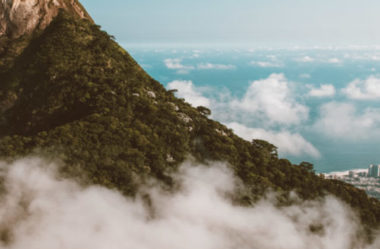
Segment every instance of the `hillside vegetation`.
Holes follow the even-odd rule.
[[[89,21],[77,19],[61,13],[44,32],[33,38],[22,54],[14,60],[12,66],[0,70],[1,123],[0,128],[0,155],[3,160],[11,160],[25,155],[37,154],[62,160],[64,166],[61,171],[68,176],[75,177],[82,176],[80,181],[98,184],[117,189],[126,195],[134,195],[139,185],[152,176],[169,188],[176,184],[169,174],[174,172],[184,160],[189,159],[205,163],[212,161],[227,161],[235,173],[243,182],[246,189],[236,198],[242,205],[251,205],[269,189],[277,191],[281,205],[289,204],[288,193],[293,190],[304,200],[319,198],[329,193],[339,197],[358,211],[363,222],[369,229],[380,225],[380,202],[367,196],[364,192],[349,185],[335,180],[326,180],[314,173],[311,163],[294,165],[287,160],[278,158],[276,147],[262,140],[245,141],[221,124],[208,118],[209,110],[202,107],[194,108],[183,100],[175,97],[173,91],[168,91],[158,82],[153,79],[105,32]]]

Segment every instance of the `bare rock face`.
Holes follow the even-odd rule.
[[[1,81],[2,73],[6,72],[12,65],[15,59],[27,46],[30,38],[34,31],[40,31],[45,29],[59,13],[61,9],[74,16],[80,18],[85,18],[92,21],[91,17],[77,0],[0,0],[0,85]],[[18,93],[12,90],[0,90],[0,117],[3,112],[12,107],[18,98]]]
[[[27,34],[31,34],[35,29],[41,30],[45,29],[59,12],[60,9],[64,9],[75,16],[91,20],[91,18],[86,11],[77,0],[0,0],[0,38],[5,37],[13,39],[20,37]]]

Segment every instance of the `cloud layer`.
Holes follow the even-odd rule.
[[[22,159],[10,165],[1,163],[1,174],[4,181],[4,192],[0,206],[2,239],[0,249],[63,249],[84,248],[101,249],[108,248],[161,249],[174,248],[191,249],[195,248],[204,249],[254,248],[277,249],[377,249],[379,244],[365,247],[362,241],[355,236],[360,229],[355,214],[339,201],[331,197],[318,201],[299,202],[291,206],[279,208],[272,198],[263,199],[253,207],[235,206],[228,196],[235,191],[238,182],[223,164],[215,164],[209,167],[184,164],[179,173],[174,177],[182,185],[175,193],[169,193],[156,186],[143,188],[136,198],[126,198],[119,193],[99,186],[82,187],[71,180],[63,179],[57,175],[54,165],[47,163],[40,159]],[[317,227],[316,232],[312,232],[312,227]]]
[[[183,64],[182,59],[180,58],[169,58],[164,60],[164,63],[167,68],[173,70],[177,70],[178,75],[179,74],[186,74],[193,70],[197,69],[198,70],[232,70],[236,69],[236,66],[229,64],[217,64],[206,62],[208,63],[200,63],[195,66],[187,65]]]
[[[380,79],[374,76],[371,76],[364,80],[357,79],[351,82],[347,87],[343,89],[343,93],[347,95],[348,98],[359,100],[371,100],[380,99]]]
[[[292,133],[288,131],[269,131],[264,129],[258,128],[250,128],[238,123],[230,123],[226,125],[233,130],[236,134],[245,139],[249,141],[256,139],[260,139],[264,140],[269,141],[278,147],[278,152],[282,155],[286,154],[291,155],[298,156],[309,155],[315,158],[319,158],[321,155],[319,151],[309,142],[304,139],[300,134],[296,133]]]
[[[261,67],[264,68],[278,68],[283,66],[282,64],[276,61],[252,61],[251,60],[250,65],[255,66]]]
[[[358,141],[378,137],[380,134],[380,109],[368,108],[359,111],[353,103],[328,102],[320,107],[320,116],[313,128],[318,131],[332,138],[338,138],[346,140],[354,140]]]
[[[336,91],[334,86],[330,84],[323,84],[318,88],[312,87],[308,94],[309,96],[316,97],[331,97],[335,95]]]
[[[252,140],[253,138],[266,140],[278,147],[281,156],[288,155],[299,156],[308,155],[317,158],[321,156],[318,150],[300,134],[287,131],[287,127],[300,125],[308,119],[309,109],[305,106],[297,101],[286,78],[283,74],[272,74],[268,78],[251,82],[244,95],[240,98],[233,97],[228,93],[222,92],[217,97],[209,98],[204,96],[205,92],[201,89],[194,86],[193,82],[189,81],[175,81],[168,83],[167,89],[178,89],[177,96],[183,98],[188,102],[194,106],[204,106],[212,109],[212,117],[234,129],[238,135],[247,140]],[[280,131],[274,132],[270,127],[279,125],[284,128]]]
[[[177,95],[178,97],[183,98],[194,107],[202,106],[206,107],[210,107],[210,100],[202,95],[194,86],[192,81],[184,81],[176,80],[178,81],[173,81],[169,83],[168,82],[167,88],[170,89],[174,89],[178,90]]]
[[[308,107],[297,102],[290,89],[288,81],[283,74],[272,74],[266,79],[258,80],[252,82],[241,100],[236,99],[231,102],[232,108],[236,108],[251,114],[255,114],[256,117],[260,116],[271,123],[287,125],[299,124],[300,123],[308,118],[309,111]]]
[[[197,65],[197,69],[202,70],[231,70],[236,69],[236,66],[232,65],[217,64],[209,63],[201,63]]]

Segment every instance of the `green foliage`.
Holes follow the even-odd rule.
[[[197,109],[202,115],[209,116],[211,115],[211,110],[203,106],[198,106]]]
[[[141,67],[110,36],[88,21],[75,19],[61,13],[43,33],[33,39],[21,55],[12,63],[12,67],[4,71],[0,88],[2,93],[11,92],[14,104],[0,104],[1,115],[0,130],[0,154],[3,159],[10,160],[19,156],[37,153],[59,157],[64,161],[66,166],[61,170],[68,176],[85,175],[83,181],[99,184],[112,188],[116,188],[128,195],[134,195],[139,184],[149,177],[154,177],[170,187],[174,182],[169,175],[189,156],[200,162],[206,163],[212,160],[228,162],[236,174],[244,183],[248,191],[240,198],[241,202],[247,204],[255,202],[269,189],[275,190],[282,196],[284,205],[288,204],[287,196],[290,191],[295,191],[302,199],[315,199],[330,193],[337,196],[358,210],[364,223],[372,227],[380,224],[380,205],[378,201],[370,198],[364,192],[342,182],[327,180],[314,174],[312,165],[308,163],[294,165],[285,159],[279,159],[276,147],[262,140],[245,141],[221,124],[206,117],[212,113],[205,107],[194,108],[180,99],[175,98],[172,91],[166,91],[162,85],[147,75]]]

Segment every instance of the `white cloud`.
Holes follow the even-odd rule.
[[[182,64],[182,59],[176,58],[173,59],[169,58],[164,60],[164,63],[168,69],[177,70],[178,70],[177,73],[180,74],[186,74],[190,72],[188,71],[195,69],[193,68],[195,67]]]
[[[193,53],[191,57],[192,58],[199,58],[201,55],[202,51],[200,50],[195,50],[197,49],[193,50],[192,49],[192,53]]]
[[[378,55],[373,55],[369,57],[371,58],[370,59],[374,61],[380,61],[380,56]]]
[[[380,134],[380,109],[367,108],[359,112],[354,104],[346,103],[331,102],[321,106],[320,111],[320,116],[313,127],[315,130],[332,138],[338,138],[346,140],[360,140],[378,137]]]
[[[212,117],[220,122],[227,123],[237,122],[245,125],[249,124],[266,129],[252,129],[234,124],[237,134],[250,140],[250,136],[255,136],[256,138],[267,139],[278,146],[281,153],[286,154],[300,156],[304,154],[316,157],[320,156],[317,149],[300,135],[286,131],[286,127],[297,125],[308,119],[308,108],[300,104],[295,100],[285,77],[281,74],[274,74],[265,79],[252,82],[245,94],[241,99],[231,96],[229,92],[220,91],[215,95],[218,97],[207,98],[202,95],[203,90],[195,87],[191,81],[173,81],[168,84],[168,89],[178,89],[177,96],[183,98],[194,106],[202,105],[208,107],[212,110]],[[282,125],[282,130],[277,132],[268,131],[268,127]]]
[[[380,79],[375,77],[376,76],[371,76],[364,80],[357,79],[351,82],[347,87],[342,90],[344,94],[346,94],[349,98],[353,99],[364,100],[369,100],[380,99]]]
[[[315,59],[309,56],[305,56],[296,60],[300,62],[306,62],[304,63],[308,62],[312,62],[316,60]]]
[[[326,63],[337,64],[341,63],[341,60],[337,58],[322,59],[320,58],[317,59],[309,56],[303,56],[305,57],[297,58],[296,61],[305,63],[318,62]]]
[[[55,173],[54,166],[37,159],[24,159],[9,165],[2,163],[1,174],[4,184],[0,212],[1,216],[0,225],[3,236],[7,234],[11,239],[6,243],[1,242],[1,249],[64,249],[83,248],[102,249],[106,248],[119,249],[126,248],[149,249],[153,248],[160,249],[174,248],[193,249],[263,248],[268,249],[339,249],[354,248],[371,249],[378,248],[378,240],[371,246],[366,244],[357,236],[361,230],[356,214],[340,201],[330,196],[318,200],[302,202],[294,196],[294,204],[280,207],[274,198],[264,198],[252,207],[238,206],[229,198],[240,184],[233,174],[224,164],[214,163],[207,166],[194,165],[188,162],[183,165],[174,177],[181,187],[173,192],[164,191],[155,184],[146,187],[137,193],[136,198],[128,198],[115,191],[98,186],[82,187],[72,180],[63,179]],[[311,226],[322,226],[322,232],[312,233]]]
[[[298,124],[307,119],[309,111],[309,108],[297,102],[292,93],[289,87],[289,83],[283,74],[272,74],[266,79],[254,81],[250,85],[242,99],[240,100],[235,99],[230,104],[232,108],[247,113],[247,115],[256,115],[257,117],[261,117],[267,120],[271,123],[283,124],[288,125]]]
[[[197,65],[197,69],[204,70],[231,70],[236,69],[236,66],[232,65],[217,64],[207,63],[201,63]]]
[[[314,97],[331,97],[335,95],[336,91],[334,86],[330,84],[324,84],[317,88],[313,88],[309,91],[308,95]]]
[[[171,59],[173,58],[169,58],[164,60],[164,62],[165,66],[169,69],[176,70],[178,70],[177,73],[182,74],[186,74],[195,69],[202,70],[231,70],[236,69],[236,66],[232,65],[219,64],[207,63],[201,63],[196,66],[196,67],[189,65],[185,65],[182,63],[182,59],[177,58]],[[194,58],[196,57],[191,57]]]
[[[165,59],[164,62],[167,68],[170,69],[182,69],[186,67],[182,64],[182,60],[180,59],[172,59],[168,58],[170,59]]]
[[[251,65],[260,67],[265,68],[273,68],[282,67],[283,65],[281,63],[273,61],[251,61],[250,63]]]
[[[355,60],[374,61],[380,61],[380,57],[379,54],[373,54],[373,50],[372,52],[368,53],[361,52],[357,54],[357,53],[352,54],[348,53],[344,54],[344,58],[346,59]]]
[[[236,134],[245,139],[251,141],[254,139],[258,139],[265,140],[275,145],[278,149],[280,155],[289,155],[296,156],[309,155],[313,157],[318,158],[321,156],[319,151],[309,142],[299,134],[286,131],[278,131],[280,132],[273,131],[269,131],[259,128],[250,128],[235,122],[227,124],[228,127],[232,129]]]
[[[342,62],[337,58],[332,58],[327,61],[328,63],[337,64]]]
[[[195,107],[200,106],[210,107],[210,100],[202,95],[195,87],[192,81],[183,81],[177,80],[171,82],[167,84],[168,89],[177,89],[178,91],[176,95],[177,95],[177,97],[183,98],[188,102]]]
[[[273,61],[277,61],[277,56],[275,55],[268,55],[266,56],[269,60],[270,59]]]

